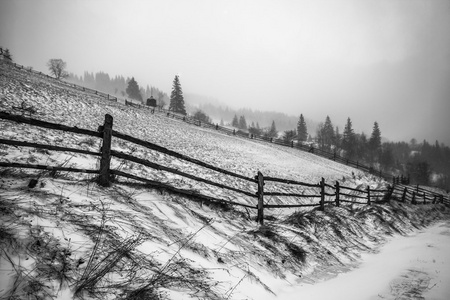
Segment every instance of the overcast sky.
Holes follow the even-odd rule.
[[[414,137],[419,141],[426,139],[433,144],[436,139],[450,146],[450,0],[304,0],[251,1],[185,0],[124,1],[0,0],[0,46],[9,48],[16,62],[43,71],[47,71],[45,64],[51,58],[60,58],[67,62],[67,70],[81,76],[85,70],[92,72],[103,71],[113,75],[134,76],[141,86],[151,85],[170,93],[174,74],[179,74],[184,93],[194,93],[212,97],[235,108],[244,107],[263,110],[274,110],[323,122],[327,114],[342,131],[348,116],[352,119],[354,129],[370,135],[374,121],[378,121],[383,136],[393,141],[408,141]]]

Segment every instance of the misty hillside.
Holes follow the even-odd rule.
[[[238,108],[240,109],[233,108],[212,98],[194,94],[185,94],[186,102],[188,111],[194,112],[199,109],[203,111],[214,120],[212,121],[219,124],[222,119],[225,124],[230,124],[234,116],[244,116],[249,126],[253,122],[258,123],[261,128],[268,128],[274,120],[279,131],[291,130],[297,128],[299,116],[294,114],[290,115],[274,111],[278,109],[274,103],[273,111],[262,111],[257,109],[243,108]],[[305,119],[310,133],[315,133],[318,125],[318,122],[309,119]]]
[[[0,241],[2,248],[0,259],[0,299],[198,299],[273,299],[288,287],[319,282],[358,266],[361,253],[374,252],[391,235],[408,233],[448,216],[448,208],[442,204],[414,206],[393,201],[389,204],[328,206],[324,212],[314,209],[273,209],[267,212],[264,227],[255,222],[256,211],[241,207],[206,202],[156,189],[151,189],[130,180],[121,180],[108,188],[98,187],[93,175],[63,172],[38,171],[26,169],[0,168]],[[32,118],[96,131],[103,123],[105,114],[113,116],[115,130],[248,177],[254,177],[259,170],[265,175],[317,184],[323,176],[329,182],[340,181],[353,188],[370,186],[375,189],[385,188],[388,183],[374,176],[308,153],[289,148],[228,135],[182,122],[160,114],[127,106],[72,89],[61,82],[32,74],[0,61],[1,112],[20,113],[23,107],[32,108]],[[26,125],[0,119],[0,139],[25,141],[97,151],[101,147],[99,139]],[[0,161],[93,169],[98,168],[98,158],[92,156],[0,144]],[[184,189],[192,190],[223,199],[256,206],[255,199],[118,159],[113,159],[112,168]],[[181,160],[113,138],[112,148],[217,182],[221,182],[252,193],[256,192],[254,184],[189,164]],[[274,196],[267,199],[268,203],[290,204],[310,201]],[[292,186],[267,184],[267,190],[283,192],[294,191]],[[308,187],[295,192],[309,193]],[[30,185],[31,178],[37,180],[36,186]]]

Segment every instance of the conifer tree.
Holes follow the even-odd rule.
[[[142,102],[142,97],[139,86],[133,76],[129,81],[128,83],[128,87],[126,88],[126,92],[131,99],[134,99],[139,101]]]
[[[370,150],[374,152],[379,150],[381,147],[381,133],[377,122],[375,122],[371,136],[369,140],[369,146]]]
[[[239,126],[239,121],[237,115],[234,115],[231,125],[234,127],[238,128]]]
[[[247,130],[247,126],[245,116],[240,116],[239,121],[238,127],[243,130]]]
[[[350,159],[354,157],[356,151],[355,144],[355,134],[352,127],[352,123],[349,117],[345,126],[344,129],[342,141],[342,145],[343,151],[344,149],[346,153],[346,157]]]
[[[301,113],[299,120],[297,124],[298,142],[304,142],[307,140],[308,136],[307,127],[306,123],[302,114]]]
[[[268,132],[268,136],[271,138],[275,138],[277,136],[278,132],[276,128],[276,125],[274,120],[273,120],[270,128]]]
[[[325,122],[326,123],[319,124],[319,127],[317,132],[318,140],[319,144],[322,149],[330,150],[331,146],[335,144],[335,134],[334,130],[333,125],[329,116],[327,116]]]
[[[174,111],[172,112],[179,113],[185,115],[186,115],[186,111],[185,106],[183,94],[181,86],[178,75],[176,75],[173,82],[172,90],[170,98],[169,110]]]
[[[377,122],[375,122],[374,125],[372,133],[368,143],[369,153],[369,161],[371,162],[375,162],[379,161],[381,154],[381,135],[379,127]]]

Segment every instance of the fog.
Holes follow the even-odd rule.
[[[170,93],[174,75],[179,74],[184,93],[199,94],[214,98],[229,107],[279,111],[298,116],[302,113],[306,118],[321,122],[329,115],[334,125],[343,129],[347,117],[351,117],[355,131],[370,134],[375,120],[379,123],[382,136],[392,141],[427,140],[433,143],[436,139],[450,146],[450,1],[400,0],[260,1],[170,1],[165,0],[145,1],[86,1],[0,0],[0,46],[9,49],[17,63],[47,72],[46,63],[50,58],[60,58],[67,62],[68,71],[80,75],[85,71],[93,72],[102,71],[114,75],[134,76],[141,86],[151,85]]]

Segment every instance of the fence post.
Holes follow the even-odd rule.
[[[415,199],[416,194],[414,191],[412,194],[412,198],[411,202],[412,204],[416,204],[416,200]]]
[[[367,189],[367,195],[368,201],[368,205],[371,205],[370,192],[370,186],[368,186]]]
[[[102,154],[101,156],[98,183],[102,186],[106,187],[110,186],[110,165],[111,155],[110,157],[111,149],[112,130],[113,122],[113,118],[110,114],[106,114],[104,124],[102,129],[103,133],[103,138],[101,150]]]
[[[437,197],[438,196],[434,195],[434,200],[433,198],[432,204],[435,204],[436,202]]]
[[[322,176],[322,178],[320,182],[321,193],[320,206],[319,210],[322,211],[324,211],[325,192],[325,180]]]
[[[258,190],[257,194],[258,196],[257,215],[257,219],[256,221],[262,225],[263,225],[264,215],[263,198],[264,190],[264,179],[263,175],[259,170],[256,178],[258,182]]]
[[[340,186],[338,181],[336,181],[335,188],[336,205],[338,208],[340,205],[340,196],[339,194],[340,190]]]
[[[405,202],[406,201],[406,197],[407,189],[405,186],[402,196],[402,202]]]
[[[424,202],[423,204],[426,204],[426,194],[427,193],[423,192],[423,196]]]
[[[393,192],[393,188],[390,184],[387,186],[387,190],[386,192],[383,196],[383,201],[385,201],[389,203]]]

